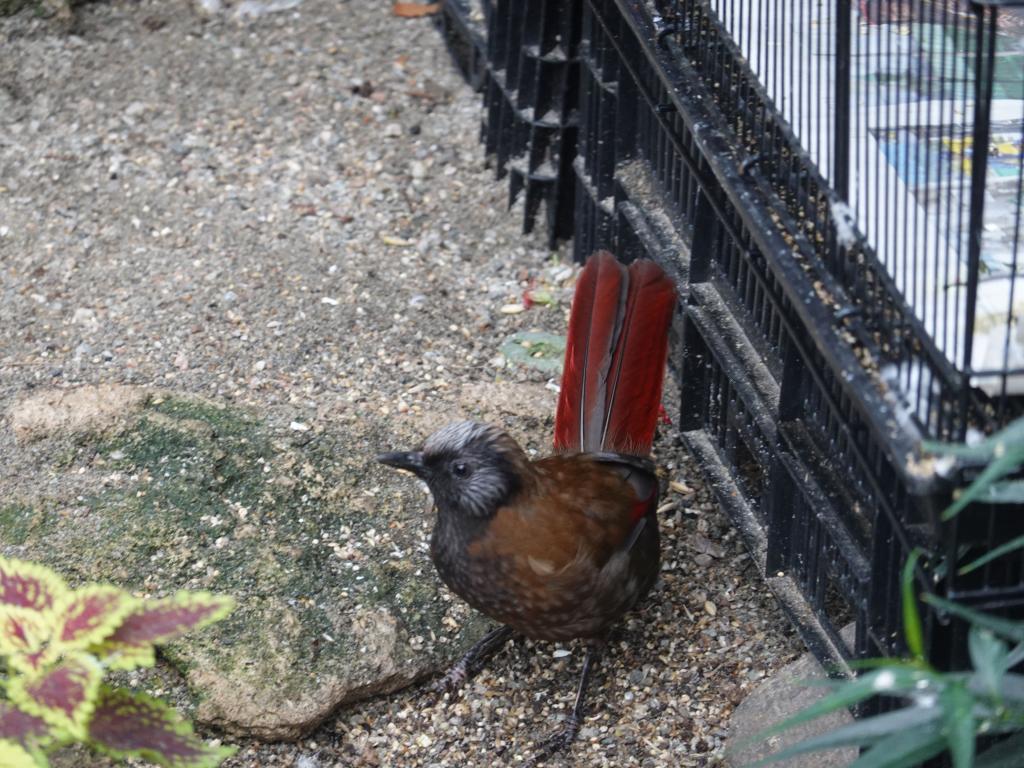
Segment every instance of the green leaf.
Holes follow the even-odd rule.
[[[511,362],[552,374],[561,372],[566,346],[566,336],[541,332],[531,331],[513,334],[500,348],[501,354]]]
[[[991,550],[984,555],[961,567],[958,572],[961,575],[965,575],[1008,553],[1024,548],[1024,534],[1007,542]]]
[[[23,671],[33,671],[39,667],[41,654],[51,633],[51,627],[49,623],[49,612],[38,612],[35,608],[0,604],[0,654],[9,657],[8,661],[11,667]]]
[[[103,686],[89,726],[89,743],[104,753],[119,759],[137,757],[171,768],[213,768],[236,751],[233,747],[208,745],[193,733],[191,726],[163,701],[141,694]]]
[[[846,666],[852,670],[871,670],[891,667],[926,669],[927,667],[912,659],[905,658],[879,657],[880,658],[853,659],[846,662]],[[832,680],[828,682],[836,682]]]
[[[994,634],[1014,642],[1024,642],[1024,621],[1015,621],[989,615],[969,608],[932,594],[925,594],[922,599],[927,603],[940,608],[949,613],[973,624],[991,630]]]
[[[827,681],[835,687],[835,691],[782,722],[755,735],[739,746],[742,747],[780,733],[794,727],[835,711],[850,707],[877,694],[886,695],[895,695],[913,690],[919,690],[918,686],[922,681],[935,682],[936,678],[934,674],[911,665],[901,667],[888,667],[874,671],[850,681]]]
[[[1017,470],[1024,461],[1024,444],[1008,446],[1004,453],[995,457],[969,486],[965,489],[959,495],[942,514],[942,520],[950,520],[971,503],[984,497],[992,484],[1009,474]]]
[[[996,483],[991,486],[983,500],[991,503],[1008,504],[1015,504],[1024,503],[1024,480],[1009,480],[1002,482]]]
[[[923,451],[940,455],[955,456],[974,466],[979,466],[989,462],[996,453],[1008,446],[1024,443],[1024,418],[1019,418],[997,432],[975,445],[968,445],[960,443],[946,443],[934,441],[922,441],[921,446]]]
[[[40,755],[38,760],[29,752],[17,743],[6,740],[0,740],[0,766],[7,768],[45,768],[47,764],[44,758]]]
[[[982,466],[990,461],[993,452],[992,448],[983,444],[969,445],[958,443],[950,443],[928,440],[923,440],[920,444],[922,453],[956,457],[966,466]]]
[[[1002,678],[1008,668],[1006,664],[1008,653],[1007,644],[998,639],[991,631],[972,625],[968,640],[969,651],[974,671],[974,678],[979,684],[981,689],[987,695],[997,699],[1000,695],[1000,686]]]
[[[103,674],[103,669],[95,658],[87,654],[79,653],[70,656],[34,675],[16,675],[8,680],[7,691],[12,702],[21,710],[42,719],[59,731],[77,738],[84,738],[88,721],[92,711]]]
[[[1007,673],[1000,679],[999,696],[1012,702],[1019,708],[1024,708],[1024,675],[1019,674]],[[1024,728],[1024,722],[1021,727]],[[1024,715],[1024,711],[1020,714]]]
[[[113,586],[96,584],[83,587],[67,593],[58,600],[53,609],[54,621],[54,632],[47,658],[56,658],[70,651],[84,649],[99,642],[112,633],[121,625],[122,621],[139,602],[122,589]]]
[[[536,289],[527,292],[524,296],[524,298],[528,295],[530,301],[531,301],[535,304],[540,304],[546,306],[552,306],[555,302],[554,298],[551,293],[551,292],[545,289]]]
[[[51,744],[54,740],[51,728],[43,719],[22,711],[14,706],[8,701],[0,701],[0,741],[11,741],[16,742],[25,747],[37,745],[44,746]]]
[[[939,708],[910,706],[880,715],[856,721],[847,725],[805,740],[780,751],[748,767],[753,768],[782,760],[786,760],[801,754],[847,746],[861,746],[875,743],[894,735],[911,732],[922,733],[931,731],[934,738],[940,740],[938,722],[942,714]],[[930,724],[935,724],[933,729],[926,728]]]
[[[939,754],[946,749],[937,720],[914,729],[893,733],[875,744],[855,761],[848,768],[914,768],[924,761]]]
[[[136,603],[117,628],[104,641],[93,648],[93,652],[105,661],[109,669],[129,669],[140,666],[152,666],[155,660],[154,645],[168,642],[188,632],[201,628],[226,616],[234,608],[234,600],[228,596],[199,591],[195,592],[181,591],[172,596],[162,599]]]
[[[1012,649],[1008,654],[1006,663],[1007,665],[1007,669],[1011,669],[1017,666],[1020,662],[1024,661],[1024,642],[1021,642]]]
[[[976,731],[976,722],[973,715],[974,699],[962,685],[954,684],[949,686],[940,694],[940,705],[944,718],[943,734],[953,759],[953,768],[971,768],[974,759]]]
[[[51,570],[43,566],[30,562],[0,557],[0,604],[28,608],[38,611],[45,611],[52,607],[57,598],[69,589],[63,580]]]
[[[1024,768],[1024,733],[1019,733],[996,744],[979,755],[975,763],[975,768]]]
[[[907,646],[914,660],[922,663],[926,660],[921,619],[918,610],[914,587],[915,581],[915,567],[921,555],[921,551],[915,548],[909,555],[902,571],[901,584],[904,634]]]
[[[66,735],[53,728],[42,719],[19,710],[10,701],[0,701],[0,742],[15,743],[34,756],[40,765],[46,765],[44,751],[55,747],[67,740]],[[6,765],[0,760],[0,766]]]

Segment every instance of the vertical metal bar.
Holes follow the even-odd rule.
[[[836,0],[836,11],[838,15],[836,22],[835,61],[835,93],[836,101],[833,124],[834,128],[833,153],[833,172],[832,185],[841,199],[847,200],[849,189],[850,120],[851,86],[851,0]]]
[[[918,125],[925,125],[925,155],[924,188],[929,189],[932,183],[934,154],[931,149],[935,135],[941,143],[941,130],[934,127],[932,115],[932,106],[936,77],[934,65],[936,10],[934,4],[928,4],[929,31],[926,50],[921,53],[922,77],[926,77],[926,90],[924,99],[928,110],[925,120],[918,116]],[[929,250],[932,246],[929,216],[922,206],[918,206],[923,218],[918,228],[922,242],[921,252],[933,275],[940,276],[940,262],[939,232],[934,232],[934,255]],[[934,318],[929,330],[941,348],[945,350],[944,331],[948,311],[945,290],[939,286],[945,281],[937,279],[933,288]],[[927,396],[925,425],[932,425],[934,413],[936,428],[932,433],[938,439],[942,439],[944,425],[940,424],[941,404],[937,409],[934,402],[935,398],[930,387]],[[937,230],[941,225],[942,205],[935,205],[934,218]],[[935,173],[937,179],[941,178],[941,167],[936,164]],[[940,93],[942,88],[941,82],[944,72],[938,72]]]
[[[691,284],[706,282],[711,278],[713,251],[716,245],[716,216],[712,207],[707,198],[710,191],[699,188],[694,220],[689,270],[689,276]]]
[[[866,132],[864,116],[864,112],[869,94],[861,87],[858,91],[855,103],[851,102],[852,118],[851,133],[858,138],[853,143],[853,164],[856,174],[858,188],[867,184],[866,169],[862,163],[861,148],[864,142],[861,137],[862,132]],[[862,46],[862,26],[865,21],[858,7],[857,16],[856,35],[850,34],[853,38],[852,67],[856,67],[856,76],[859,83],[865,80],[866,67]],[[875,299],[864,290],[865,282],[861,270],[854,270],[850,275],[850,279],[858,285],[857,292],[861,294],[863,299],[873,304]],[[860,223],[861,229],[865,229],[864,222],[867,218],[867,209],[861,207],[858,194],[854,193],[853,200],[847,199],[854,211],[856,220]],[[876,313],[880,313],[880,307],[876,306],[866,314],[869,318]],[[851,70],[851,80],[854,78]]]
[[[940,141],[955,146],[957,120],[955,118],[959,93],[958,64],[959,27],[955,16],[951,25],[947,6],[943,5],[941,22],[944,33],[948,29],[953,28],[952,44],[942,41],[952,48],[952,53],[944,56],[941,93],[944,105],[940,126]],[[954,211],[954,190],[959,183],[962,188],[962,169],[957,170],[951,162],[948,172],[948,187],[943,196],[944,218],[938,219],[940,229],[936,236],[943,238],[946,246],[942,250],[942,276],[950,275],[950,259],[961,260],[961,240],[954,226],[954,219],[962,208],[962,189],[958,190],[956,206]],[[948,298],[943,302],[946,312],[942,333],[946,345],[943,349],[948,359],[956,366],[962,366],[959,354],[959,336],[956,331],[959,320],[961,290],[958,284],[952,287],[953,292],[952,309]],[[953,341],[950,349],[949,340],[952,336]],[[951,426],[951,435],[955,432]]]
[[[1018,272],[1022,217],[1024,213],[1024,207],[1021,203],[1024,199],[1024,152],[1019,152],[1018,156],[1016,198],[1018,202],[1015,213],[1013,232],[1009,297],[1002,360],[1003,374],[1001,380],[998,417],[1001,423],[1004,419],[1007,403],[1008,371],[1010,367],[1010,345],[1015,317],[1014,312],[1015,294]]]
[[[996,9],[977,8],[978,22],[976,37],[976,66],[974,120],[974,128],[972,138],[970,208],[968,227],[968,279],[966,303],[966,321],[964,327],[964,379],[961,392],[961,431],[966,431],[966,424],[971,372],[973,365],[972,354],[984,217],[984,198],[986,178],[994,75],[996,16]]]
[[[904,292],[922,323],[927,327],[929,308],[924,299],[924,278],[919,268],[918,249],[918,241],[910,238],[910,217],[913,191],[909,191],[902,196],[902,210],[896,232],[899,244],[907,262],[910,276],[908,285]],[[899,129],[905,141],[903,152],[903,178],[907,180],[910,190],[916,190],[920,187],[917,180],[918,166],[915,161],[912,178],[911,153],[908,149],[909,141],[913,139],[914,153],[919,153],[921,142],[916,130],[919,123],[910,121],[911,103],[920,104],[919,92],[914,100],[906,99],[902,105],[902,117],[898,114]],[[898,60],[898,71],[907,73],[908,89],[916,89],[916,83],[910,80],[914,50],[909,46],[905,53],[906,61]],[[912,22],[916,18],[918,2],[911,2],[906,12]],[[916,77],[920,78],[920,66]],[[918,404],[914,401],[915,410]]]
[[[680,388],[678,404],[681,430],[707,429],[706,412],[714,405],[711,396],[712,384],[710,380],[713,375],[707,350],[699,331],[688,313],[684,312],[682,322],[682,353],[680,361]]]
[[[793,130],[802,145],[807,132],[805,125],[807,117],[807,111],[803,104],[805,87],[804,74],[807,70],[804,64],[804,57],[807,52],[801,47],[800,42],[804,34],[803,19],[806,0],[796,0],[789,12],[793,21],[788,44],[791,51],[789,64],[792,70],[793,108]]]

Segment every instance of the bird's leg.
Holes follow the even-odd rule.
[[[489,632],[469,649],[459,661],[454,664],[444,677],[434,682],[430,689],[434,693],[440,694],[457,690],[465,683],[468,678],[477,672],[484,662],[504,645],[512,634],[512,629],[507,626],[501,626]]]
[[[538,750],[527,764],[528,768],[532,768],[554,754],[568,748],[576,738],[582,724],[584,715],[584,703],[587,690],[593,672],[599,663],[605,646],[604,639],[597,641],[592,641],[588,646],[580,677],[573,709],[561,728],[542,742]]]

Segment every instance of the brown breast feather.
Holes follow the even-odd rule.
[[[578,569],[600,569],[626,541],[632,528],[630,514],[637,500],[634,491],[618,472],[581,454],[550,457],[533,463],[537,482],[496,513],[484,535],[469,546],[470,556],[509,558],[515,561],[515,569],[528,569],[539,577],[557,580],[563,577],[579,576]],[[579,481],[581,476],[588,478],[586,484]]]

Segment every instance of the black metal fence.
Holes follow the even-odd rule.
[[[679,414],[685,438],[754,553],[773,589],[819,656],[833,660],[900,649],[899,570],[912,547],[920,546],[949,563],[1024,533],[1024,510],[975,504],[952,523],[938,520],[953,487],[969,479],[955,467],[941,472],[918,452],[921,437],[961,440],[992,430],[1020,412],[1024,381],[1024,282],[1017,291],[1024,171],[1024,17],[1007,3],[907,0],[534,0],[526,5],[503,0],[486,4],[487,36],[475,44],[487,64],[481,80],[487,106],[483,137],[501,172],[511,174],[513,195],[526,190],[527,223],[545,201],[551,238],[573,235],[577,257],[606,246],[626,260],[645,254],[674,272],[684,300],[672,360],[682,392]],[[1004,557],[965,577],[949,566],[942,582],[920,585],[998,613],[1024,613],[1024,556]],[[941,665],[965,660],[964,628],[933,612],[927,614],[930,654]],[[547,90],[523,82],[541,69],[524,61],[546,62]],[[837,630],[851,618],[857,625],[855,645],[847,648]],[[461,0],[448,0],[444,9],[453,19],[470,12]],[[553,119],[538,121],[538,105]]]
[[[1016,336],[1024,302],[1015,285],[1021,236],[1022,125],[1024,121],[1024,20],[1002,4],[941,1],[762,0],[755,2],[681,0],[662,4],[662,13],[687,57],[700,69],[722,77],[712,96],[755,166],[755,173],[771,187],[806,234],[818,260],[840,282],[880,351],[885,382],[902,397],[910,415],[931,436],[963,440],[969,429],[1003,417],[1011,394],[1024,394],[1024,346]],[[744,73],[735,69],[742,57],[750,66]]]

